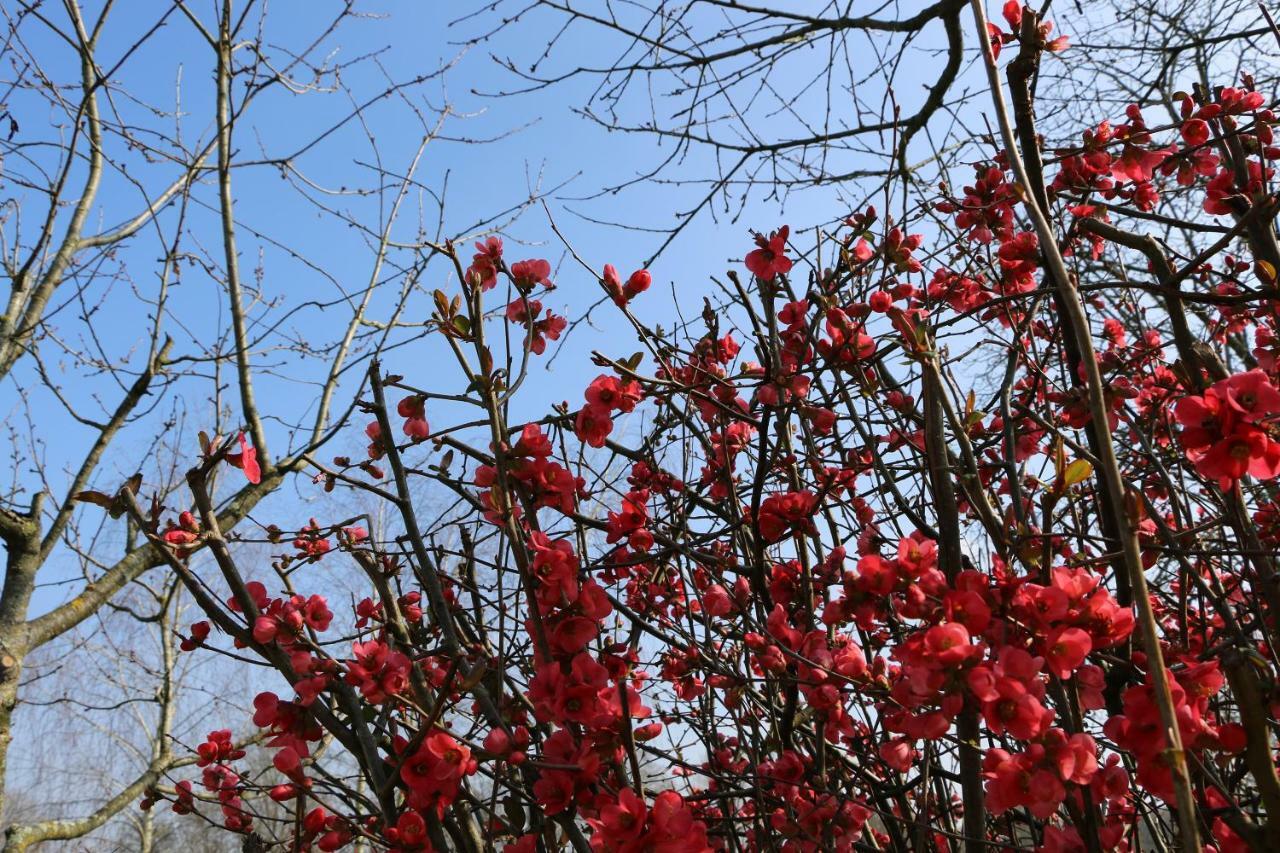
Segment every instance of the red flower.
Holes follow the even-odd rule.
[[[387,829],[386,834],[387,840],[401,849],[408,850],[425,849],[430,844],[426,823],[422,815],[416,811],[408,810],[400,814],[395,827]]]
[[[1181,441],[1198,473],[1208,478],[1217,480],[1224,489],[1247,474],[1262,479],[1270,479],[1280,475],[1280,444],[1272,439],[1260,423],[1280,412],[1280,393],[1263,370],[1255,369],[1215,383],[1201,396],[1190,396],[1179,400],[1174,409],[1175,417],[1183,427]]]
[[[583,407],[579,412],[575,420],[575,432],[581,441],[589,446],[597,448],[604,446],[605,442],[612,430],[613,423],[608,409],[588,405]]]
[[[549,771],[541,774],[533,786],[534,794],[544,813],[549,816],[553,816],[564,811],[572,804],[575,792],[573,778],[569,773],[562,771]]]
[[[534,530],[529,537],[529,546],[534,553],[532,569],[539,582],[536,594],[543,606],[549,608],[576,601],[579,593],[578,579],[579,563],[571,542],[566,539],[552,541],[546,534]]]
[[[592,381],[584,393],[588,405],[611,411],[615,410],[627,413],[631,413],[643,396],[643,392],[638,382],[629,380],[624,381],[612,376],[602,375]]]
[[[489,237],[483,242],[477,242],[475,246],[477,251],[471,264],[466,271],[466,276],[469,281],[479,285],[484,290],[489,290],[496,286],[498,266],[502,261],[503,245],[501,239],[497,237]]]
[[[400,400],[397,406],[397,413],[406,419],[403,428],[404,434],[416,442],[424,440],[430,435],[430,429],[425,417],[425,399],[420,395],[411,395]]]
[[[1111,171],[1112,176],[1121,181],[1148,182],[1152,180],[1155,169],[1161,165],[1168,156],[1168,152],[1163,150],[1152,150],[1139,147],[1125,142],[1121,156],[1112,162]]]
[[[172,806],[172,810],[177,814],[181,815],[191,813],[194,809],[194,799],[192,787],[192,782],[188,780],[183,780],[176,783],[175,788],[176,798]]]
[[[951,622],[929,628],[924,637],[924,645],[930,661],[938,667],[955,667],[972,657],[981,653],[981,647],[971,645],[969,632],[962,624]]]
[[[567,325],[567,318],[548,312],[547,316],[533,324],[531,331],[530,351],[539,356],[545,352],[547,339],[558,340]]]
[[[358,687],[366,700],[374,704],[380,704],[408,689],[410,661],[404,654],[389,649],[383,642],[373,640],[366,643],[353,643],[353,658],[347,665],[346,682]]]
[[[1174,409],[1175,417],[1183,427],[1181,438],[1184,447],[1190,451],[1207,447],[1220,437],[1232,418],[1231,412],[1224,406],[1224,400],[1211,388],[1202,396],[1188,396],[1179,400]]]
[[[505,315],[509,322],[522,324],[527,326],[532,320],[540,315],[543,307],[541,301],[531,298],[520,297],[509,303],[505,310]]]
[[[1196,462],[1196,470],[1205,477],[1218,480],[1221,487],[1225,489],[1247,474],[1262,479],[1270,479],[1280,476],[1280,444],[1271,440],[1264,432],[1246,424],[1238,424],[1232,434],[1212,445]]]
[[[1210,128],[1207,122],[1199,118],[1194,118],[1185,122],[1181,127],[1181,134],[1187,145],[1193,147],[1205,144],[1210,139]]]
[[[651,274],[645,269],[638,270],[632,273],[624,285],[616,268],[611,264],[605,264],[601,282],[607,293],[618,307],[625,307],[630,301],[650,287],[652,280]]]
[[[550,441],[542,431],[539,425],[535,423],[529,423],[523,427],[520,438],[512,450],[514,454],[519,456],[547,458],[552,454],[552,447]]]
[[[225,729],[211,732],[207,735],[206,742],[198,745],[197,750],[198,755],[197,766],[202,767],[207,767],[215,763],[220,763],[243,758],[246,754],[244,750],[235,748],[231,740],[231,731]]]
[[[1256,368],[1245,373],[1233,375],[1227,379],[1217,383],[1213,386],[1233,410],[1246,422],[1255,423],[1268,416],[1280,413],[1280,391],[1271,382],[1269,376],[1262,370]]]
[[[203,645],[209,635],[212,627],[208,621],[201,621],[190,625],[190,636],[182,640],[179,647],[183,651],[191,651]]]
[[[1092,648],[1092,639],[1089,634],[1080,628],[1067,627],[1055,629],[1045,644],[1045,657],[1051,671],[1061,679],[1069,678],[1084,661]]]
[[[726,588],[720,584],[713,584],[702,594],[702,609],[708,616],[719,617],[726,616],[732,612],[733,604]]]
[[[646,837],[645,849],[659,853],[703,853],[712,849],[709,845],[705,823],[696,820],[684,799],[676,791],[664,790],[655,797],[651,812],[652,829]]]
[[[414,754],[405,761],[400,770],[401,778],[414,795],[429,802],[433,800],[439,809],[451,804],[456,795],[463,778],[476,772],[477,764],[471,757],[470,749],[446,733],[438,730],[428,735]]]
[[[900,567],[912,578],[918,579],[927,571],[937,566],[938,555],[936,542],[917,532],[900,540],[898,550],[898,562]]]
[[[526,292],[538,285],[552,287],[549,277],[551,269],[549,262],[543,259],[531,259],[516,262],[511,265],[510,272],[513,282],[518,289]]]
[[[648,270],[642,269],[633,272],[624,286],[624,293],[628,299],[632,299],[639,294],[646,291],[651,286],[652,278],[651,274]]]
[[[252,484],[258,484],[261,480],[261,470],[257,458],[257,449],[249,445],[248,439],[242,431],[238,438],[241,451],[234,454],[230,453],[226,454],[225,459],[231,466],[242,470],[247,480]]]
[[[788,274],[794,263],[784,255],[790,227],[785,225],[765,238],[762,234],[756,234],[754,238],[758,248],[748,253],[745,259],[745,264],[751,273],[763,281],[771,281],[779,274]]]
[[[591,821],[593,828],[598,835],[598,842],[611,848],[615,847],[621,842],[629,842],[639,837],[644,831],[648,810],[643,800],[629,787],[623,787],[618,793],[616,801],[607,803],[601,808],[599,819]],[[597,840],[593,835],[593,841]]]
[[[813,529],[812,517],[817,508],[818,498],[809,491],[779,493],[765,499],[760,505],[758,517],[758,525],[761,536],[767,542],[775,542],[781,539],[791,530],[809,531]]]
[[[585,649],[591,641],[599,635],[599,625],[593,620],[580,616],[572,616],[558,620],[552,628],[549,637],[550,643],[555,652],[562,655],[573,655]]]
[[[904,738],[899,738],[881,744],[878,751],[881,758],[888,765],[899,772],[907,772],[914,764],[919,754],[910,741]]]
[[[486,736],[483,742],[483,747],[485,751],[493,755],[502,756],[506,756],[511,750],[512,744],[510,735],[503,728],[494,728]]]
[[[292,779],[299,777],[301,772],[301,760],[296,750],[286,745],[273,756],[273,764],[278,771]]]
[[[649,499],[649,493],[643,490],[629,492],[624,498],[619,512],[609,512],[606,543],[611,544],[629,536],[644,527],[648,519],[647,503]]]
[[[833,410],[823,407],[811,407],[804,410],[816,435],[825,436],[831,434],[837,422],[837,415]]]
[[[606,291],[617,305],[623,306],[627,303],[623,292],[621,278],[616,268],[611,264],[605,264],[601,281]]]
[[[1017,0],[1007,0],[1002,7],[1002,14],[1012,31],[1017,32],[1020,27],[1023,13],[1022,4]]]
[[[883,252],[886,258],[893,266],[896,271],[902,273],[913,273],[921,271],[923,267],[919,260],[912,256],[912,252],[923,244],[923,236],[919,234],[905,235],[899,228],[894,227],[887,233],[883,246]]]

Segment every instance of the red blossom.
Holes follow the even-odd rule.
[[[745,263],[749,271],[762,281],[772,281],[778,274],[785,275],[790,272],[794,262],[785,255],[787,241],[789,236],[789,226],[785,225],[770,234],[767,238],[760,233],[753,236],[758,247],[747,254]]]
[[[243,471],[246,479],[252,484],[257,484],[261,482],[261,470],[257,457],[258,449],[250,445],[245,434],[241,432],[238,437],[240,452],[236,453],[228,453],[225,457],[228,464]]]

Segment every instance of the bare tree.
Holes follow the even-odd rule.
[[[1276,37],[1259,4],[1248,0],[1229,0],[1219,3],[1198,3],[1193,0],[1168,0],[1155,4],[1118,0],[1097,4],[1064,4],[1059,15],[1064,30],[1072,34],[1073,45],[1064,62],[1045,69],[1039,94],[1046,117],[1041,130],[1047,134],[1063,133],[1072,122],[1078,127],[1087,115],[1120,114],[1129,103],[1162,106],[1171,121],[1180,121],[1174,94],[1227,79],[1238,80],[1243,71],[1254,76],[1260,87],[1267,87],[1275,78]]]
[[[157,489],[138,498],[162,507],[182,478],[172,460],[191,451],[197,431],[243,439],[261,475],[216,487],[219,524],[231,531],[309,461],[347,419],[336,392],[363,382],[365,359],[420,333],[403,318],[438,244],[502,226],[531,202],[528,198],[456,235],[443,232],[443,198],[416,178],[428,145],[454,141],[450,107],[433,99],[448,62],[403,80],[390,77],[373,54],[345,56],[339,38],[356,14],[349,1],[309,5],[305,18],[273,21],[262,2],[161,3],[148,19],[134,4],[16,2],[1,9],[0,151],[4,197],[0,204],[0,263],[10,286],[0,318],[0,368],[12,476],[0,492],[0,535],[7,553],[0,602],[0,804],[10,807],[3,785],[23,787],[5,761],[22,735],[14,709],[42,687],[41,650],[57,648],[65,671],[84,676],[101,643],[129,643],[123,620],[150,624],[151,658],[118,684],[117,697],[77,695],[82,722],[110,713],[114,701],[154,703],[143,747],[132,744],[135,775],[98,790],[80,815],[8,809],[8,851],[39,841],[77,837],[107,822],[173,765],[173,584],[160,578],[137,586],[165,557],[124,520],[120,494],[136,491],[141,471]],[[328,271],[335,250],[360,271],[357,281]],[[400,129],[394,146],[373,130],[377,117]],[[258,197],[247,219],[241,212],[245,195]],[[306,283],[289,291],[274,282],[281,279]],[[127,683],[143,672],[150,684]]]
[[[948,178],[955,166],[988,159],[999,145],[984,99],[978,47],[963,0],[892,3],[868,8],[845,0],[757,4],[737,0],[640,0],[640,2],[590,2],[590,0],[497,0],[453,22],[470,43],[488,45],[513,84],[491,95],[521,95],[555,86],[569,98],[575,113],[609,132],[650,137],[659,145],[653,159],[620,171],[582,201],[584,218],[609,219],[585,201],[607,204],[619,192],[656,184],[683,204],[669,220],[651,224],[657,240],[650,262],[701,215],[736,221],[753,203],[781,203],[794,192],[824,188],[827,207],[833,199],[854,211],[876,196],[907,206],[906,186],[919,189]],[[1065,48],[1036,61],[1032,89],[1043,117],[1038,129],[1052,141],[1077,142],[1080,124],[1104,114],[1119,118],[1129,103],[1158,104],[1176,119],[1174,94],[1211,81],[1252,73],[1265,88],[1276,71],[1260,58],[1275,55],[1275,36],[1259,5],[1250,0],[1043,4],[1056,13]],[[548,27],[556,35],[548,44],[526,33]]]
[[[945,133],[931,140],[930,126],[945,122],[971,96],[956,85],[966,62],[964,0],[886,4],[864,14],[843,0],[773,5],[732,0],[685,0],[626,3],[568,0],[498,1],[454,23],[476,44],[494,40],[499,32],[513,31],[521,52],[496,57],[519,82],[497,94],[510,95],[586,80],[576,112],[610,131],[655,137],[662,153],[600,192],[602,196],[645,182],[693,187],[690,206],[677,212],[673,225],[660,224],[659,255],[692,219],[707,213],[735,217],[752,198],[781,199],[794,189],[861,182],[860,189],[914,174],[919,159],[930,159],[947,146]],[[557,34],[549,43],[520,37],[523,27],[548,26]]]

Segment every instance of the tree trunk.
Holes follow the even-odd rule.
[[[12,737],[11,720],[17,701],[18,685],[22,668],[22,658],[6,639],[0,639],[0,816],[4,816],[6,801],[5,795],[6,787],[7,753]]]
[[[7,554],[3,591],[0,595],[0,818],[5,815],[7,754],[12,738],[11,722],[18,697],[18,687],[24,662],[29,649],[26,619],[40,558],[40,519],[42,500],[37,496],[27,514],[8,512],[0,513],[0,532],[5,544]]]

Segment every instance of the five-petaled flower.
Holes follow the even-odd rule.
[[[787,241],[789,236],[789,226],[784,225],[766,237],[762,234],[753,235],[758,247],[747,254],[745,263],[749,271],[762,281],[773,281],[778,274],[786,275],[792,269],[793,261],[785,255]]]

